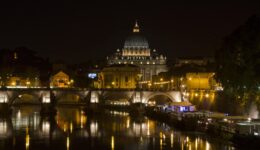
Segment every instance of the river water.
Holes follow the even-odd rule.
[[[58,107],[56,116],[42,117],[40,115],[40,107],[34,106],[23,106],[21,107],[14,107],[11,117],[7,118],[0,118],[0,150],[8,150],[17,149],[21,150],[25,149],[36,150],[45,150],[49,149],[62,150],[85,150],[89,149],[98,150],[153,150],[151,149],[159,150],[163,149],[184,150],[231,150],[235,149],[232,145],[226,142],[212,138],[200,133],[190,132],[181,132],[163,123],[152,120],[146,117],[132,118],[127,112],[111,111],[108,110],[102,114],[90,115],[86,114],[83,108],[79,107]]]

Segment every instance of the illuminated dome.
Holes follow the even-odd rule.
[[[145,37],[140,34],[140,30],[138,25],[137,22],[136,23],[133,29],[133,34],[127,38],[124,44],[124,49],[149,49],[149,45],[148,42]]]
[[[125,42],[124,44],[124,48],[127,49],[148,49],[149,47],[148,40],[147,42],[146,38],[140,35],[136,34],[133,35],[128,37]]]

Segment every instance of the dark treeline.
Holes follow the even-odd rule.
[[[260,109],[260,16],[255,15],[249,18],[247,22],[232,33],[223,40],[222,48],[216,51],[216,79],[221,82],[223,87],[224,87],[224,91],[219,98],[219,102],[221,101],[229,106],[229,111],[233,113],[250,113],[251,105],[257,105]]]
[[[97,70],[105,65],[104,61],[94,61],[88,60],[85,62],[77,64],[69,64],[63,61],[57,61],[51,62],[48,58],[44,58],[38,55],[36,51],[33,50],[26,47],[19,47],[14,49],[0,49],[0,76],[2,81],[7,81],[9,77],[17,76],[31,80],[33,80],[37,77],[40,81],[42,86],[49,86],[50,77],[60,71],[66,72],[71,78],[75,80],[74,86],[79,87],[90,87],[91,81],[87,76],[88,73],[94,70]]]

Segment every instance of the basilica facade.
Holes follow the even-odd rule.
[[[132,32],[130,36],[125,39],[124,45],[122,49],[117,49],[117,51],[112,55],[107,57],[107,59],[108,65],[125,64],[130,64],[139,67],[140,72],[139,77],[139,82],[147,84],[152,82],[152,76],[157,75],[161,72],[166,72],[167,70],[166,61],[166,57],[158,53],[156,49],[151,49],[147,40],[142,34],[140,29],[138,23],[136,22],[133,28]]]

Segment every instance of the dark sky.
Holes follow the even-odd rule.
[[[53,60],[64,60],[68,62],[82,62],[91,59],[95,60],[104,58],[108,55],[112,54],[117,48],[122,48],[125,39],[130,33],[136,19],[138,19],[142,31],[148,40],[151,48],[156,49],[160,52],[167,55],[169,59],[182,56],[212,56],[214,52],[221,44],[222,39],[247,20],[252,15],[256,13],[260,13],[260,2],[255,2],[248,0],[243,2],[228,0],[222,2],[221,0],[215,1],[213,0],[205,2],[198,0],[189,1],[181,0],[174,0],[170,3],[164,3],[160,1],[155,2],[123,1],[121,3],[109,1],[105,3],[99,2],[90,4],[87,0],[82,3],[74,1],[69,2],[53,2],[41,1],[25,2],[21,0],[20,2],[0,3],[0,48],[8,48],[12,49],[21,46],[25,46],[36,51],[41,55],[45,57],[49,57]]]

